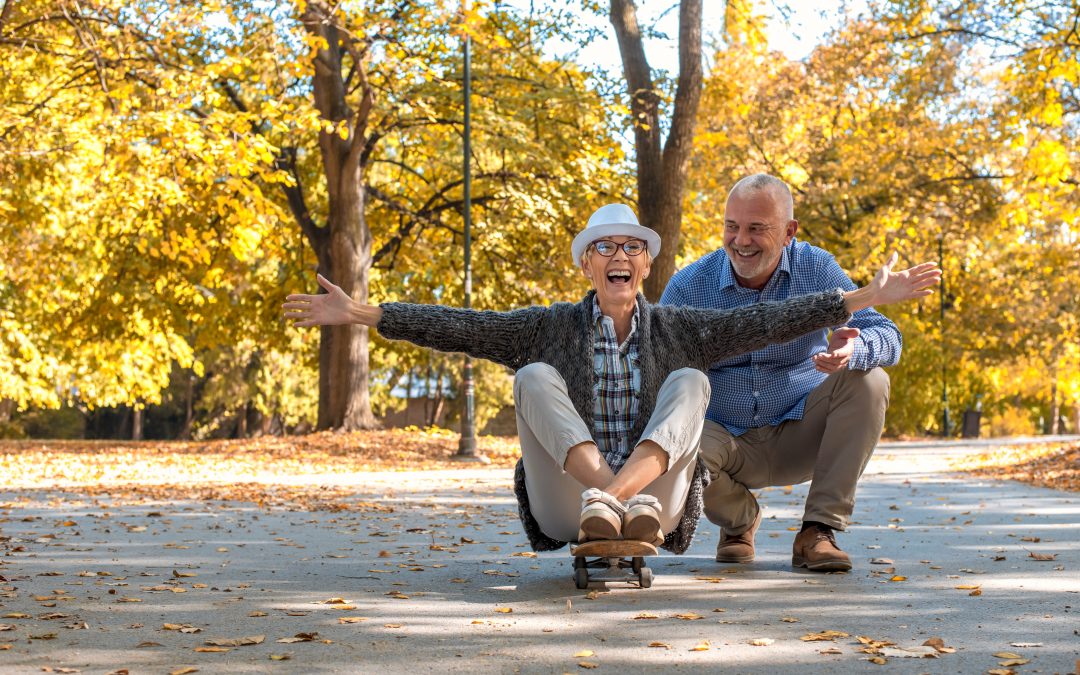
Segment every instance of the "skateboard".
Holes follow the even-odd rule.
[[[650,543],[628,540],[596,540],[571,546],[570,552],[574,559],[574,579],[577,589],[586,589],[591,582],[637,582],[641,588],[650,588],[653,580],[652,570],[645,565],[644,557],[657,555],[657,548]]]

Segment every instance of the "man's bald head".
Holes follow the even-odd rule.
[[[734,185],[728,196],[728,202],[734,195],[745,196],[760,193],[768,194],[777,207],[777,216],[784,221],[794,220],[793,205],[793,199],[790,189],[786,183],[778,178],[764,173],[758,173],[743,178]]]

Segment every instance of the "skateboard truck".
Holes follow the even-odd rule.
[[[594,582],[637,582],[642,589],[651,587],[653,579],[653,571],[645,565],[644,557],[657,555],[656,546],[644,542],[628,540],[596,540],[571,546],[571,554],[574,558],[574,579],[577,589],[584,589]]]

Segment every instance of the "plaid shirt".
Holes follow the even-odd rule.
[[[807,395],[828,376],[815,369],[810,356],[827,350],[829,332],[820,330],[784,344],[775,345],[713,364],[708,373],[713,394],[705,417],[722,425],[737,437],[752,428],[777,425],[789,419],[802,419]],[[707,255],[676,273],[669,282],[661,298],[661,304],[723,309],[732,309],[761,302],[775,301],[831,289],[855,290],[856,286],[827,251],[794,239],[784,250],[778,268],[762,290],[753,290],[738,285],[725,251],[721,249]],[[846,325],[861,329],[848,369],[863,370],[894,365],[899,361],[902,344],[900,332],[890,320],[871,308],[856,312]]]
[[[637,331],[638,311],[636,306],[631,322],[630,332],[626,340],[620,346],[616,336],[613,320],[602,314],[598,303],[594,300],[593,309],[594,327],[594,420],[593,435],[598,448],[613,472],[618,473],[633,449],[629,447],[629,435],[638,414],[641,376],[638,360],[638,335]]]

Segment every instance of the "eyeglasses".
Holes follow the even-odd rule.
[[[620,247],[629,257],[637,256],[641,254],[646,250],[647,246],[646,242],[636,239],[632,239],[620,244],[607,240],[599,240],[591,243],[592,248],[603,257],[613,257]]]

